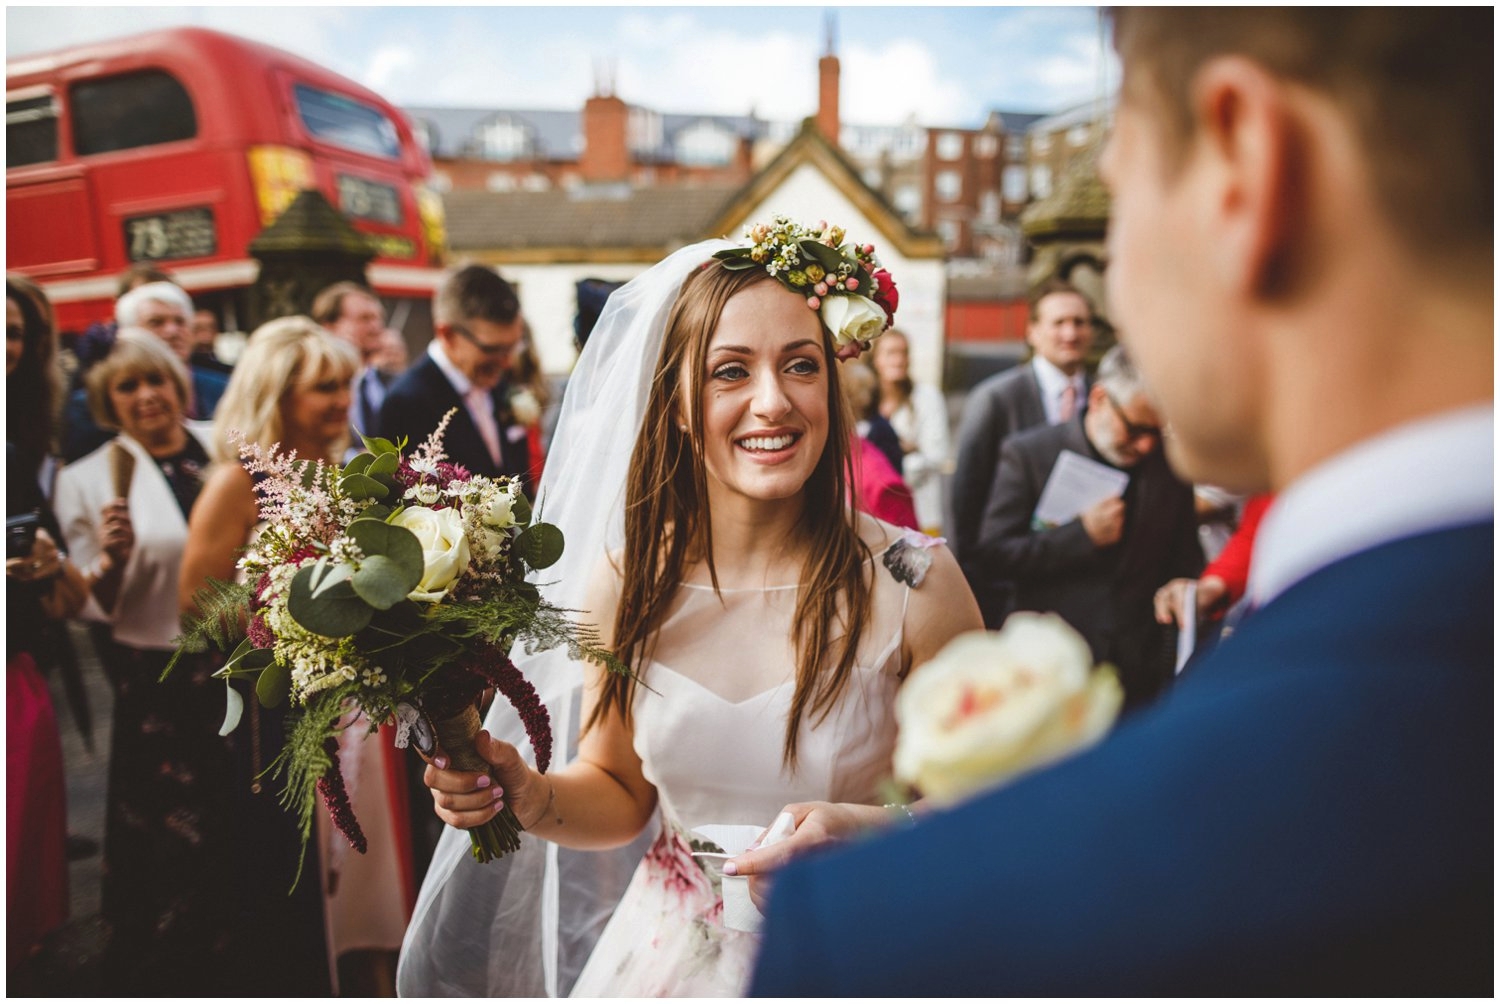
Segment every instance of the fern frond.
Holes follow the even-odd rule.
[[[199,614],[187,619],[183,633],[174,640],[175,651],[159,679],[165,680],[183,655],[203,653],[214,647],[225,652],[232,651],[245,635],[247,616],[254,593],[254,585],[210,578],[194,595],[194,602]]]

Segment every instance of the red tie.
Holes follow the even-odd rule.
[[[1070,421],[1075,415],[1077,406],[1077,389],[1073,383],[1069,382],[1062,391],[1059,398],[1058,419],[1059,424]]]

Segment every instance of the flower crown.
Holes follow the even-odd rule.
[[[760,266],[794,293],[805,296],[808,307],[816,312],[832,336],[839,358],[854,358],[893,323],[899,299],[894,280],[874,256],[874,245],[844,244],[845,230],[821,220],[815,229],[808,229],[779,214],[770,225],[761,222],[746,228],[745,236],[752,241],[751,247],[727,249],[713,254],[730,271]]]

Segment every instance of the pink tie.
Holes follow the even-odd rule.
[[[1058,419],[1059,424],[1070,421],[1075,416],[1077,405],[1077,390],[1075,385],[1071,382],[1064,386],[1059,398]]]
[[[472,417],[490,456],[494,464],[499,467],[501,463],[501,448],[498,424],[495,418],[489,390],[474,388],[464,397],[467,409]]]

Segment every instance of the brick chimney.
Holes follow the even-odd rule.
[[[629,108],[624,101],[615,96],[612,82],[606,80],[603,69],[596,69],[595,95],[586,101],[582,116],[584,148],[579,161],[580,173],[585,181],[620,181],[628,178],[630,164],[628,141]]]
[[[834,33],[834,16],[831,11],[827,13],[826,30],[826,54],[818,61],[819,85],[819,101],[816,119],[817,128],[832,145],[838,147],[840,128],[839,99],[839,60],[835,54]]]

